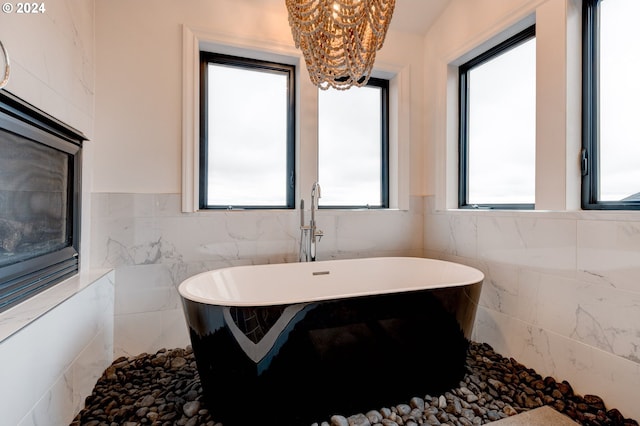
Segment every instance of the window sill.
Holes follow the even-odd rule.
[[[298,215],[300,211],[299,209],[271,209],[267,208],[263,209],[244,209],[239,208],[235,209],[200,209],[193,213],[200,215],[219,214],[239,214],[243,213],[264,214],[293,214]],[[407,212],[411,209],[397,208],[339,208],[320,207],[317,211],[321,214],[328,214],[336,212],[338,213],[359,212]],[[308,213],[308,209],[304,211]]]
[[[605,220],[640,221],[640,211],[628,210],[531,210],[510,210],[488,209],[435,209],[430,212],[432,214],[453,214],[483,216],[502,217],[524,217],[554,219],[597,220]]]

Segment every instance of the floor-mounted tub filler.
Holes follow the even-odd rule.
[[[484,275],[475,268],[446,261],[409,257],[372,258],[232,267],[202,273],[185,280],[179,288],[206,403],[214,418],[228,426],[250,424],[282,424],[303,425],[327,419],[334,414],[351,414],[428,394],[439,394],[456,386],[464,374],[464,364]]]

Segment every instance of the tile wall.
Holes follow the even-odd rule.
[[[634,213],[580,212],[516,212],[434,211],[433,197],[427,197],[425,203],[425,251],[427,256],[457,261],[480,268],[486,275],[474,332],[474,340],[488,343],[505,356],[511,356],[542,374],[569,381],[580,394],[596,394],[604,398],[609,408],[616,407],[626,416],[640,419],[637,390],[640,385],[640,255],[640,215]]]
[[[0,314],[0,425],[62,425],[69,424],[91,391],[97,379],[113,358],[113,305],[114,274],[88,270],[89,222],[91,207],[89,193],[92,185],[93,155],[94,141],[88,141],[83,152],[82,237],[80,260],[82,270],[81,274],[49,289],[22,304]],[[57,0],[45,2],[45,12],[36,14],[0,13],[0,39],[9,53],[11,64],[11,76],[5,90],[84,133],[89,139],[93,139],[95,94],[95,61],[94,0]]]
[[[221,211],[181,214],[179,194],[137,194],[93,193],[91,268],[114,268],[116,276],[115,299],[115,357],[135,355],[145,352],[152,353],[162,348],[183,347],[189,343],[187,330],[177,288],[184,279],[197,273],[219,268],[239,265],[292,262],[298,259],[300,217],[297,211]],[[324,234],[318,246],[318,259],[397,255],[422,255],[422,204],[420,198],[414,198],[408,211],[319,211],[316,219]]]
[[[90,394],[97,380],[113,358],[113,337],[114,275],[112,271],[98,271],[71,278],[15,307],[0,314],[0,369],[2,377],[0,381],[0,422],[4,425],[33,426],[69,424],[84,405],[84,398]]]

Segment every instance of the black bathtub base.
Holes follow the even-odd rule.
[[[474,318],[476,306],[467,295],[468,287],[454,288],[316,302],[305,306],[291,322],[291,326],[277,338],[271,352],[259,362],[250,359],[239,344],[222,312],[227,308],[188,301],[185,305],[192,343],[207,405],[214,418],[227,426],[257,424],[264,425],[306,425],[327,420],[334,414],[349,415],[408,401],[412,396],[438,395],[458,385],[464,374],[464,366],[472,324],[462,324],[458,318]],[[276,307],[234,308],[257,310],[258,317],[268,317],[263,310],[283,309]]]

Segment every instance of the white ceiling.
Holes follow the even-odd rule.
[[[446,7],[452,0],[396,0],[394,12],[390,25],[390,30],[413,33],[424,35]],[[286,14],[285,0],[235,0],[237,1],[255,5],[257,1],[264,7],[276,11],[284,11]]]
[[[430,27],[450,2],[452,0],[396,0],[395,10],[391,21],[389,29],[395,31],[399,31],[422,34],[426,33]]]

